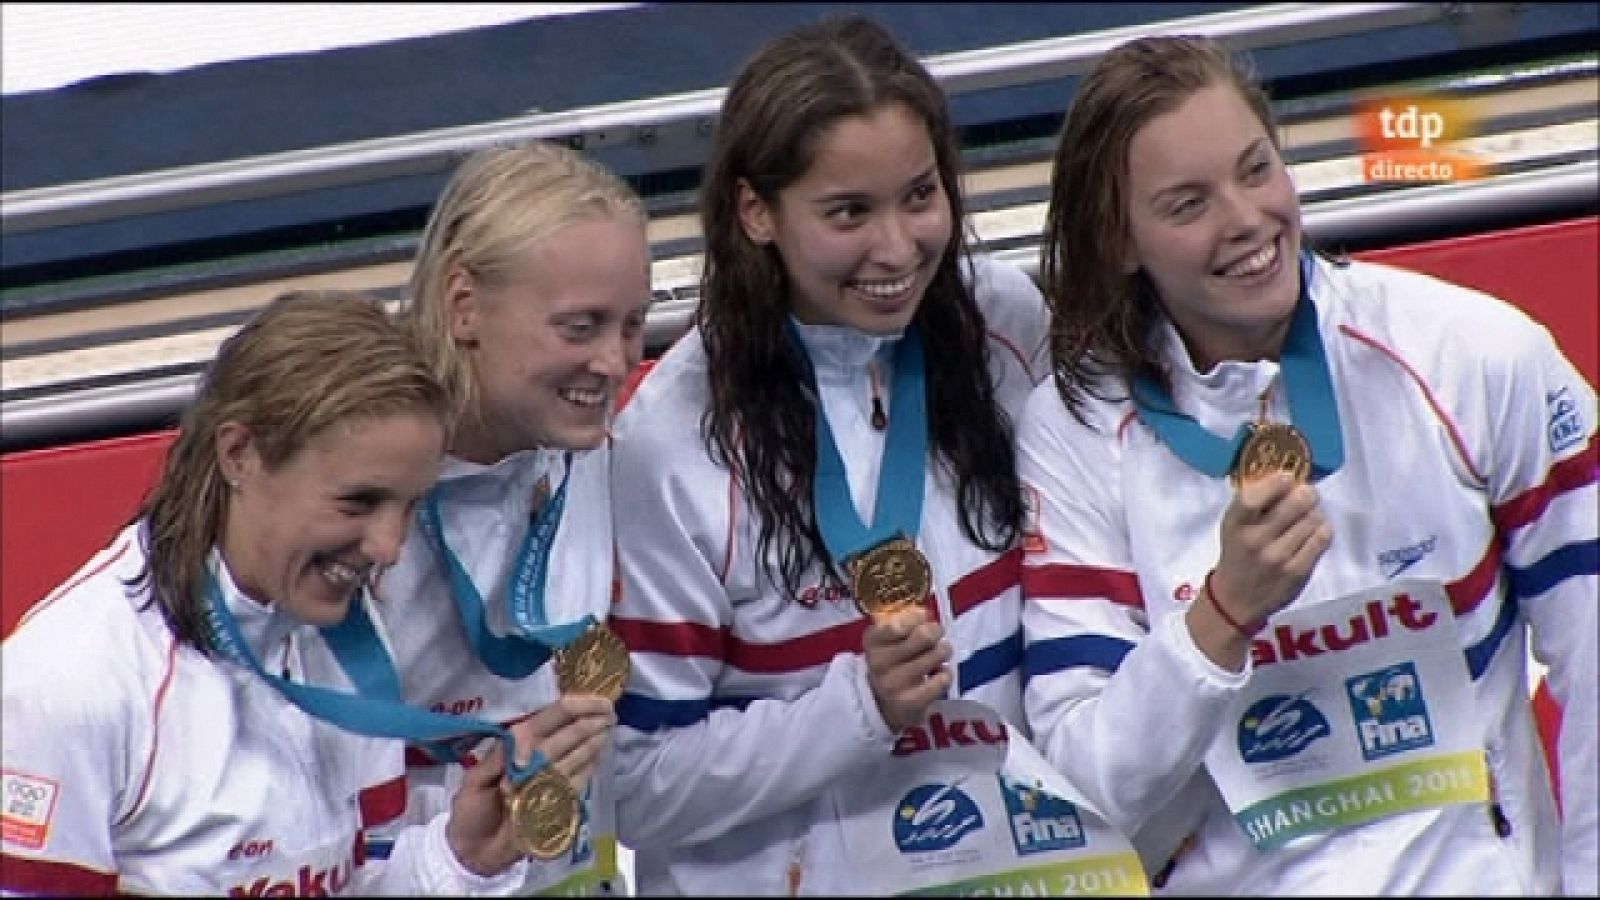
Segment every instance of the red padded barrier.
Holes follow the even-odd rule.
[[[1430,274],[1510,300],[1545,324],[1552,332],[1567,355],[1592,384],[1600,385],[1600,266],[1600,216],[1583,219],[1361,253],[1357,258],[1391,264]]]
[[[60,584],[132,519],[160,471],[175,431],[166,431],[8,454],[0,458],[0,589],[0,632],[8,635],[23,612]]]
[[[71,574],[130,519],[158,472],[173,432],[164,432],[4,455],[0,460],[0,633],[8,634],[21,614]],[[1600,256],[1600,216],[1368,252],[1359,258],[1415,269],[1489,292],[1519,305],[1547,325],[1590,382],[1600,385],[1600,275],[1594,263]],[[1541,684],[1536,702],[1543,739],[1550,748],[1559,729],[1559,711]],[[624,403],[653,363],[647,360],[635,370],[618,396]]]

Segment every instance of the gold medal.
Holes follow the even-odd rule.
[[[876,619],[887,617],[903,609],[922,603],[932,589],[931,567],[925,557],[908,538],[896,537],[875,546],[851,559],[847,565],[852,591],[858,607],[863,613]]]
[[[603,624],[597,623],[569,645],[554,654],[559,686],[562,693],[587,693],[600,695],[615,703],[621,695],[630,673],[630,657],[626,646],[618,636]]]
[[[1242,447],[1231,475],[1236,489],[1276,471],[1289,472],[1298,483],[1307,483],[1311,467],[1311,452],[1308,444],[1300,432],[1291,426],[1278,423],[1258,423],[1253,425]]]
[[[569,851],[577,835],[580,821],[580,800],[570,784],[556,769],[547,766],[513,790],[508,803],[508,810],[518,847],[526,855],[542,860],[556,859]]]

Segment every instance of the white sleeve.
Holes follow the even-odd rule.
[[[1019,475],[1036,517],[1024,542],[1023,603],[1025,706],[1036,746],[1125,833],[1134,834],[1171,799],[1200,767],[1227,705],[1250,671],[1232,674],[1210,662],[1195,646],[1181,612],[1149,624],[1132,560],[1120,486],[1123,482],[1115,423],[1100,421],[1093,431],[1072,418],[1049,380],[1033,391],[1019,425]]]
[[[111,824],[126,814],[149,742],[147,723],[153,718],[146,698],[153,695],[133,671],[111,671],[111,665],[73,668],[80,656],[60,653],[54,626],[32,633],[37,627],[57,623],[33,622],[5,642],[0,687],[0,757],[3,761],[3,837],[0,841],[0,890],[8,893],[86,895],[115,893],[119,882]]]
[[[1549,689],[1562,708],[1558,756],[1561,787],[1563,893],[1593,896],[1600,888],[1600,787],[1597,782],[1598,689],[1597,636],[1600,632],[1600,573],[1600,490],[1597,486],[1597,400],[1593,387],[1560,352],[1548,331],[1518,314],[1495,327],[1496,341],[1483,343],[1489,365],[1481,375],[1485,406],[1489,489],[1495,522],[1504,544],[1504,563],[1514,601],[1529,625],[1534,657],[1546,666]]]
[[[860,655],[843,653],[832,660],[820,684],[790,700],[719,697],[733,608],[721,576],[728,549],[730,486],[727,471],[711,466],[696,430],[672,427],[688,417],[644,415],[656,402],[670,404],[680,384],[648,384],[631,402],[614,432],[613,481],[621,590],[610,623],[630,646],[633,667],[628,689],[618,706],[618,839],[633,847],[663,847],[709,840],[743,824],[808,802],[845,773],[888,753],[893,741],[868,688]]]
[[[350,893],[361,895],[511,896],[526,881],[528,860],[520,860],[499,874],[489,877],[480,876],[463,867],[449,846],[446,834],[449,814],[445,811],[426,824],[407,827],[397,835],[389,860],[380,865],[364,865],[356,868]]]
[[[1034,385],[1048,378],[1051,368],[1051,349],[1049,341],[1050,315],[1040,289],[1030,276],[1017,265],[986,255],[974,255],[973,260],[973,290],[992,340],[1002,345],[997,349],[991,345],[991,352],[999,352],[1010,357],[996,372],[996,390],[1003,397],[1017,395],[1022,399]],[[1014,365],[1024,377],[1025,384],[1009,384],[1006,378]],[[1020,398],[1012,412],[1022,404]]]

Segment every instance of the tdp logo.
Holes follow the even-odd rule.
[[[1431,726],[1421,686],[1413,664],[1407,662],[1349,678],[1345,683],[1364,759],[1371,760],[1434,744]]]
[[[1002,775],[997,775],[1003,795],[1014,845],[1019,855],[1083,847],[1087,841],[1076,807],[1069,801],[1046,792],[1041,788],[1010,782]]]
[[[1468,100],[1415,95],[1370,98],[1359,106],[1357,129],[1364,148],[1363,168],[1366,180],[1376,182],[1448,182],[1468,180],[1483,176],[1482,160],[1451,149],[1475,130],[1476,117]]]
[[[892,828],[894,840],[902,853],[918,853],[944,850],[954,845],[966,835],[984,828],[982,814],[976,803],[958,788],[958,784],[933,783],[916,786],[896,804]]]

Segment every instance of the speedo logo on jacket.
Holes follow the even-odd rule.
[[[1332,652],[1337,652],[1384,637],[1401,628],[1413,631],[1426,631],[1438,619],[1437,614],[1423,611],[1421,605],[1406,593],[1393,595],[1387,602],[1369,601],[1360,612],[1342,623],[1329,623],[1302,630],[1288,625],[1278,625],[1265,637],[1257,637],[1252,644],[1253,664],[1257,667],[1315,657]]]

